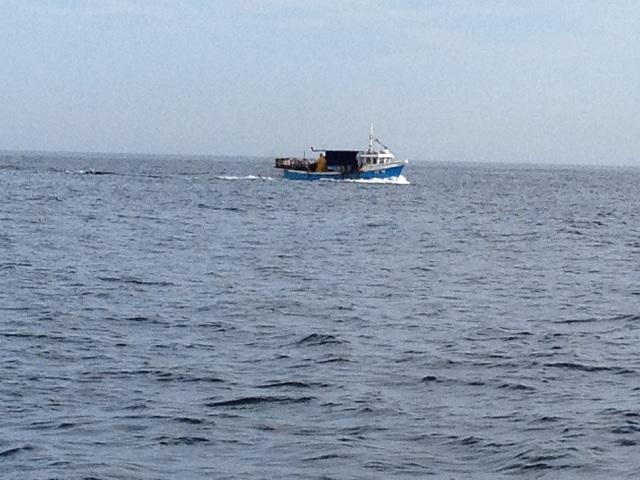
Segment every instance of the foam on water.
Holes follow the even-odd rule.
[[[399,177],[383,178],[361,179],[357,179],[349,180],[351,179],[344,180],[347,182],[359,183],[376,184],[383,184],[406,185],[410,185],[410,183],[404,175],[397,176]]]
[[[250,175],[241,176],[233,175],[218,175],[214,178],[222,180],[260,180],[271,181],[276,179],[270,176]]]

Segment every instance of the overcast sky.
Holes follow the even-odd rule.
[[[640,165],[640,2],[636,0],[88,0],[0,0],[0,150],[30,150],[178,154],[301,155],[307,147],[360,148],[366,146],[369,124],[373,122],[381,139],[399,156],[415,160],[532,162]]]

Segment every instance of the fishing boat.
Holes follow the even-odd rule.
[[[283,170],[283,178],[294,180],[358,180],[398,178],[408,160],[398,161],[388,148],[374,135],[373,124],[369,135],[369,143],[367,151],[318,149],[312,147],[311,151],[318,154],[317,160],[310,160],[303,158],[292,158],[288,157],[275,159],[275,167]],[[374,143],[378,144],[381,148],[374,151]]]

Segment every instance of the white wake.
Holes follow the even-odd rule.
[[[385,184],[406,185],[410,185],[410,182],[403,175],[397,176],[399,177],[385,178],[359,179],[346,179],[342,181],[348,182],[370,184]]]
[[[220,175],[222,176],[217,176],[214,178],[221,180],[258,180],[269,181],[276,180],[272,177],[266,176],[258,176],[254,175],[240,176],[224,175]]]

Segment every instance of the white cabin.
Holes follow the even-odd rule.
[[[374,134],[373,126],[372,124],[369,136],[369,144],[367,150],[358,154],[358,159],[359,165],[366,167],[369,166],[396,163],[394,155],[390,151],[387,146],[382,143]],[[376,142],[382,147],[381,150],[377,151],[373,149],[373,143]]]

